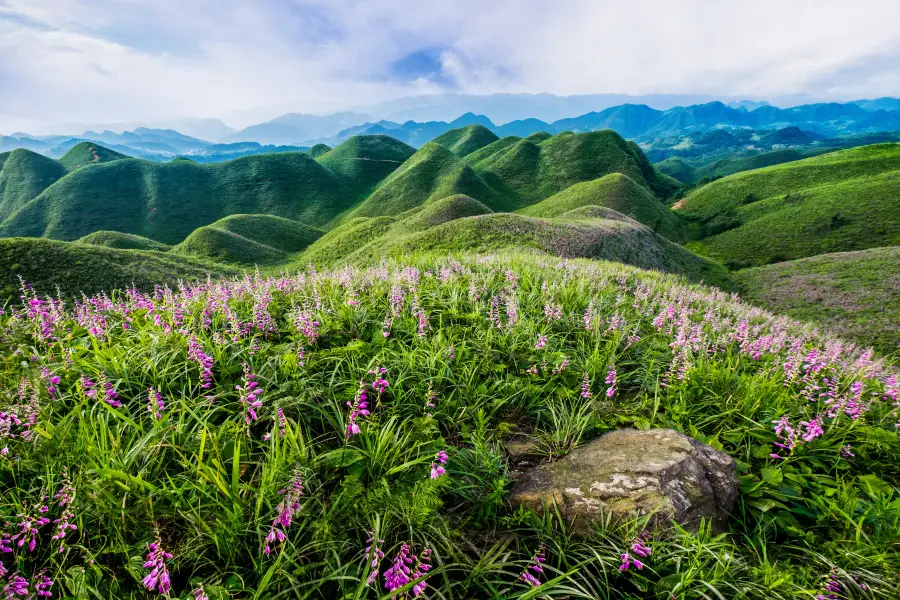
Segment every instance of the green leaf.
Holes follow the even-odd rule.
[[[783,479],[783,474],[780,469],[770,468],[762,468],[761,475],[763,480],[771,484],[776,485],[780,483]]]
[[[871,497],[890,496],[892,493],[892,488],[890,484],[873,474],[859,476],[858,480],[863,490]]]
[[[365,455],[357,449],[338,449],[320,455],[318,459],[328,467],[333,468],[337,468],[346,467],[364,459]]]

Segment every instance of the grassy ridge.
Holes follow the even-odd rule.
[[[618,173],[613,173],[595,180],[576,184],[540,202],[519,210],[521,214],[538,217],[558,217],[574,209],[593,205],[609,208],[631,217],[671,240],[678,241],[683,237],[682,224],[677,216],[646,188],[638,184],[628,176]]]
[[[492,144],[500,139],[497,135],[482,125],[474,124],[462,128],[452,130],[438,136],[431,141],[445,147],[458,156],[463,157]]]
[[[808,189],[813,187],[900,169],[900,144],[876,144],[827,154],[816,157],[748,172],[739,173],[713,182],[696,190],[678,204],[681,213],[692,218],[709,220],[739,206],[750,198],[763,199]]]
[[[59,161],[69,172],[85,166],[113,161],[128,158],[128,156],[101,146],[92,142],[80,142],[71,148]]]
[[[65,240],[77,239],[96,230],[113,230],[131,233],[166,243],[178,243],[195,229],[232,214],[269,214],[299,220],[314,226],[322,226],[353,205],[360,193],[354,182],[340,176],[303,153],[294,152],[246,157],[219,164],[199,165],[189,161],[175,161],[163,164],[134,159],[120,160],[74,171],[46,190],[0,224],[0,235],[42,237]]]
[[[66,175],[67,171],[59,162],[28,150],[18,149],[7,153],[0,154],[0,222],[34,198],[58,180]]]
[[[823,185],[741,206],[730,212],[731,226],[741,225],[702,241],[707,254],[734,266],[755,266],[827,253],[856,250],[900,244],[900,171],[890,172]]]
[[[215,277],[234,274],[229,268],[184,257],[176,257],[162,252],[114,249],[78,243],[70,243],[40,239],[11,238],[0,240],[0,298],[6,299],[19,297],[20,276],[39,293],[55,295],[58,290],[65,296],[78,298],[81,293],[91,294],[134,285],[146,291],[152,291],[155,285],[175,285],[181,280],[194,281],[206,279],[209,274]]]
[[[430,201],[458,194],[464,194],[477,199],[492,208],[503,202],[498,194],[487,185],[468,164],[444,147],[435,143],[428,143],[418,150],[414,155],[382,182],[379,186],[353,213],[354,217],[395,216],[421,206]]]
[[[771,311],[814,323],[847,339],[855,340],[862,345],[873,346],[884,354],[897,354],[900,350],[900,247],[888,247],[852,252],[828,254],[739,271],[733,275],[740,287],[742,297]]]
[[[80,243],[118,249],[151,250],[166,251],[172,247],[140,236],[113,231],[104,231],[100,230],[87,235],[77,240]]]
[[[324,232],[298,222],[269,215],[231,215],[210,225],[199,228],[193,232],[172,251],[176,253],[224,263],[232,263],[250,266],[255,265],[277,264],[286,260],[289,255],[302,251],[320,237]]]
[[[654,234],[647,228],[633,222],[606,220],[571,221],[560,219],[539,219],[512,214],[492,214],[452,220],[416,233],[400,236],[387,236],[342,259],[351,262],[369,262],[384,256],[401,257],[417,251],[452,253],[460,251],[479,253],[528,250],[566,258],[589,258],[620,262],[644,268],[684,275],[693,281],[702,281],[728,289],[731,285],[726,269]],[[400,222],[393,229],[399,233],[405,229]]]

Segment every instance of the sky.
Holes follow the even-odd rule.
[[[38,132],[66,123],[100,123],[214,117],[238,128],[288,112],[328,113],[400,97],[448,91],[481,94],[500,92],[559,94],[626,93],[708,94],[723,97],[772,98],[805,93],[817,101],[900,96],[900,0],[627,0],[542,0],[0,0],[0,134],[20,130]]]

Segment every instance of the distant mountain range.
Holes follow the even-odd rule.
[[[171,129],[139,127],[119,133],[111,131],[86,131],[79,136],[61,135],[34,136],[20,133],[0,137],[0,151],[23,147],[57,159],[81,141],[100,143],[115,151],[131,156],[161,161],[184,155],[198,162],[218,162],[248,155],[305,149],[316,144],[336,145],[356,135],[388,135],[417,148],[443,133],[472,124],[481,125],[500,137],[513,136],[525,137],[540,132],[554,134],[564,131],[579,133],[610,129],[645,146],[678,146],[680,137],[705,132],[722,131],[739,132],[745,138],[749,132],[770,132],[793,127],[808,139],[900,130],[900,100],[892,97],[843,103],[819,103],[780,108],[758,101],[710,102],[660,110],[645,104],[622,104],[553,121],[529,117],[498,124],[485,115],[467,112],[452,120],[406,121],[375,119],[365,113],[345,112],[330,115],[286,114],[267,122],[229,133],[217,125],[206,123],[224,143],[218,144]],[[502,95],[490,95],[484,102],[499,102]],[[668,155],[652,157],[662,161]],[[584,102],[586,97],[572,97]],[[536,102],[542,95],[531,99]]]

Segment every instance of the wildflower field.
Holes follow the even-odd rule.
[[[142,292],[132,288],[74,301],[39,296],[28,289],[0,318],[0,598],[445,598],[863,599],[900,598],[900,382],[895,364],[788,319],[742,304],[728,294],[622,264],[512,256],[419,257],[368,267],[240,277]],[[517,434],[533,435],[544,460],[556,459],[608,430],[674,428],[735,457],[741,484],[740,499],[726,531],[649,528],[647,520],[596,522],[589,535],[581,535],[556,511],[513,510],[506,498],[514,479],[504,445]]]

